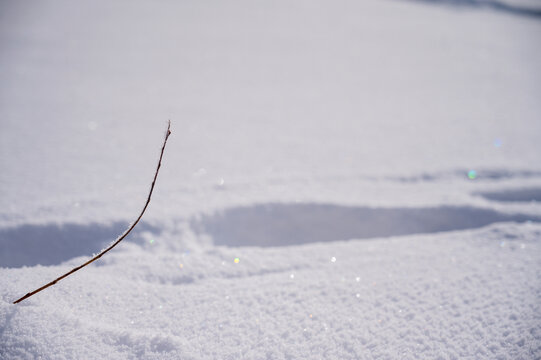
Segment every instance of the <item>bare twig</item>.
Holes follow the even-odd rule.
[[[75,268],[54,280],[33,291],[28,293],[14,302],[16,304],[55,284],[61,280],[95,261],[111,250],[127,236],[138,223],[149,205],[160,167],[163,155],[168,138],[171,133],[170,128],[170,121],[169,121],[158,163],[156,170],[146,202],[141,212],[136,220],[129,226],[127,230],[116,239],[109,247],[105,249],[88,261],[81,265]]]

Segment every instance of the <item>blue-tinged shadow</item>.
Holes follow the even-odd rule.
[[[541,20],[541,8],[529,7],[511,4],[506,2],[495,0],[410,0],[413,1],[448,6],[465,8],[484,9],[488,9],[513,15],[527,17]]]
[[[124,222],[116,222],[109,225],[99,224],[90,224],[86,225],[72,224],[24,225],[0,229],[0,267],[16,267],[40,265],[56,265],[75,257],[84,255],[89,256],[98,252],[108,245],[126,230],[128,224]],[[159,230],[144,223],[139,223],[125,241],[141,242],[141,233],[145,231],[157,232]]]
[[[531,187],[533,188],[527,188],[511,189],[495,191],[487,192],[480,192],[476,194],[485,198],[485,199],[502,202],[541,202],[541,188]]]
[[[262,247],[295,245],[318,242],[326,242],[353,239],[360,239],[440,232],[478,228],[497,222],[523,222],[530,221],[541,222],[540,218],[520,214],[510,215],[486,209],[462,206],[458,207],[444,206],[429,208],[385,208],[353,207],[325,204],[286,204],[272,203],[261,205],[233,208],[192,220],[191,225],[196,233],[209,235],[216,245],[235,246],[257,246]]]

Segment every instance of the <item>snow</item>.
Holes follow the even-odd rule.
[[[539,5],[533,1],[256,1],[237,0],[228,2],[80,2],[58,1],[0,2],[0,359],[209,359],[320,359],[535,359],[541,357],[541,120],[541,61]],[[150,207],[131,235],[100,260],[16,306],[11,302],[84,262],[123,232],[145,204],[168,118],[172,120],[172,130]]]

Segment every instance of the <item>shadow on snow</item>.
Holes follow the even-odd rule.
[[[491,210],[464,206],[460,207],[443,206],[430,208],[384,208],[354,207],[312,203],[290,204],[270,203],[252,206],[232,208],[190,220],[191,227],[198,234],[206,234],[212,238],[215,245],[236,246],[256,246],[263,247],[296,245],[309,243],[430,233],[479,228],[497,222],[523,222],[530,221],[541,222],[541,218],[520,214],[509,215]],[[0,229],[0,267],[16,267],[40,265],[56,265],[75,257],[99,252],[125,231],[127,223],[117,222],[109,225],[99,224],[80,225],[76,224],[23,225],[17,227]],[[521,190],[482,194],[487,198],[503,201],[527,201],[540,198],[541,189],[523,189]],[[160,229],[141,222],[125,240],[139,244],[143,244],[145,232],[160,234]]]
[[[116,222],[110,225],[98,224],[81,225],[75,224],[67,224],[59,225],[55,224],[41,225],[23,225],[16,227],[0,229],[0,267],[12,267],[33,266],[38,264],[45,265],[55,265],[75,257],[97,253],[108,245],[127,229],[127,222]],[[141,242],[141,232],[157,230],[144,223],[140,223],[130,234],[125,241]]]
[[[541,20],[541,8],[528,7],[509,3],[504,1],[492,0],[410,0],[413,1],[439,5],[443,5],[464,8],[484,9],[488,9],[513,15],[526,17]]]
[[[541,188],[521,188],[519,189],[512,189],[489,192],[480,192],[476,194],[485,198],[485,199],[502,202],[541,202]]]
[[[429,208],[384,208],[352,207],[324,204],[286,204],[272,203],[270,204],[233,208],[210,215],[204,215],[198,219],[193,219],[190,224],[196,233],[209,235],[216,245],[237,246],[258,246],[263,247],[296,245],[316,242],[396,236],[412,234],[431,233],[478,228],[497,222],[509,221],[514,222],[541,221],[541,219],[525,215],[509,215],[486,209],[467,207],[457,207],[445,206]]]

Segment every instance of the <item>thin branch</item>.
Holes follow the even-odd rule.
[[[125,232],[117,238],[115,242],[88,261],[81,265],[75,268],[54,280],[33,291],[28,293],[12,303],[16,304],[55,284],[61,280],[86,266],[97,260],[112,249],[126,237],[138,223],[146,210],[150,202],[152,193],[155,185],[165,148],[168,138],[171,133],[170,128],[171,123],[169,121],[158,163],[147,200],[141,212],[135,222],[134,221]]]

